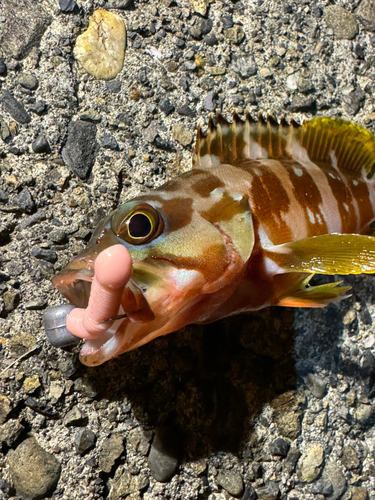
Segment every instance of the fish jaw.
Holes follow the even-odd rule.
[[[164,276],[160,279],[160,274],[152,276],[152,281],[156,281],[160,286],[153,286],[143,292],[143,297],[152,312],[153,319],[145,321],[136,314],[114,322],[110,329],[101,338],[86,340],[80,352],[80,361],[87,366],[97,366],[125,352],[135,349],[157,337],[173,332],[192,322],[192,310],[197,301],[202,297],[201,291],[205,281],[203,276],[200,272],[183,269],[176,269],[167,264],[163,266]],[[124,292],[122,306],[119,311],[124,311],[127,315],[127,300],[129,296]],[[144,290],[144,282],[140,286]],[[150,269],[147,276],[151,277]]]

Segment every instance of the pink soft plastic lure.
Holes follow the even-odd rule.
[[[354,274],[375,272],[375,239],[368,228],[375,218],[375,138],[370,132],[353,123],[326,118],[318,118],[299,126],[260,120],[255,122],[248,116],[244,123],[235,116],[232,124],[218,116],[215,125],[211,120],[209,134],[198,133],[192,169],[158,189],[123,204],[98,225],[87,248],[53,279],[53,283],[69,301],[78,307],[68,318],[68,328],[74,334],[85,339],[80,358],[85,364],[93,366],[140,346],[159,336],[173,332],[190,323],[204,324],[225,317],[274,305],[308,307],[321,307],[342,297],[348,289],[335,282],[313,287],[309,284],[312,274]]]

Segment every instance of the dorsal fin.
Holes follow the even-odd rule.
[[[204,134],[199,126],[193,158],[193,168],[207,168],[222,163],[238,164],[238,160],[266,158],[278,159],[283,158],[293,159],[302,163],[308,161],[333,167],[343,171],[359,174],[364,172],[367,178],[371,179],[375,177],[375,137],[366,129],[356,124],[341,119],[327,118],[317,118],[299,125],[293,121],[288,124],[284,118],[279,122],[269,116],[265,118],[260,114],[256,122],[248,113],[244,122],[235,113],[231,124],[218,113],[215,118],[210,117],[208,133]]]

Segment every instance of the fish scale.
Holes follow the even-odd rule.
[[[173,332],[190,323],[208,323],[227,316],[256,310],[272,305],[311,307],[321,307],[344,296],[349,288],[334,282],[316,286],[309,285],[314,273],[333,274],[375,273],[375,238],[365,234],[374,218],[375,200],[374,184],[375,138],[364,128],[343,120],[317,118],[300,126],[293,122],[289,124],[261,117],[256,122],[248,115],[244,123],[235,115],[231,124],[219,115],[210,120],[208,134],[203,134],[199,127],[192,160],[193,169],[155,190],[123,204],[100,223],[86,249],[52,279],[53,283],[71,303],[86,307],[96,258],[104,249],[116,244],[125,245],[133,259],[132,275],[121,298],[121,306],[126,315],[100,339],[86,340],[81,352],[81,359],[85,364],[93,366],[140,346],[159,336]]]

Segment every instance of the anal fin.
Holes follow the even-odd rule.
[[[310,286],[309,283],[313,275],[311,275],[304,280],[296,290],[289,293],[287,297],[280,299],[277,305],[289,307],[314,307],[312,308],[324,307],[330,303],[335,302],[347,297],[347,295],[343,295],[352,287],[348,286],[339,286],[342,282],[335,282],[314,286]]]

